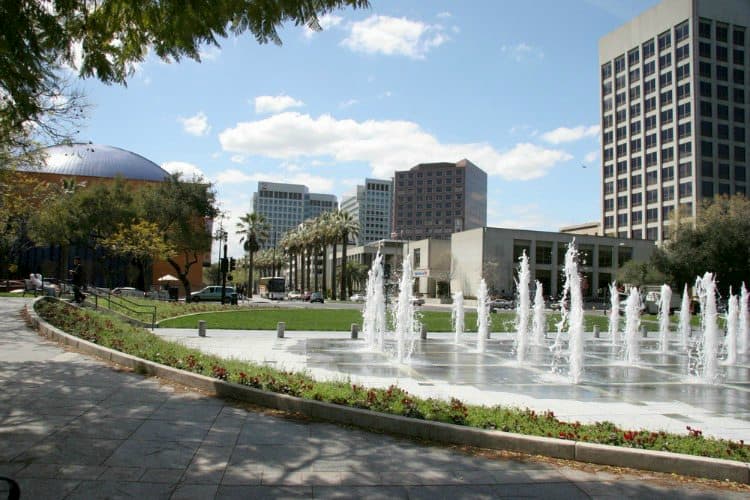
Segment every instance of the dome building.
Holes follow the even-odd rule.
[[[111,182],[119,177],[129,184],[143,185],[163,182],[171,174],[154,162],[136,153],[108,145],[85,143],[74,143],[53,146],[43,149],[44,163],[39,166],[25,166],[17,171],[38,178],[45,183],[58,184],[64,179],[73,179],[87,187],[99,183]],[[88,273],[89,281],[99,286],[134,286],[140,287],[158,286],[158,278],[166,274],[176,275],[174,268],[168,262],[158,261],[153,263],[150,276],[133,277],[134,267],[122,262],[107,262],[108,279],[104,279],[101,272],[96,272],[102,257],[88,249],[70,249],[66,253],[57,245],[32,249],[22,258],[21,269],[26,272],[41,272],[46,276],[67,279],[62,275],[72,264],[72,256],[80,254]],[[210,251],[206,251],[201,262],[191,266],[188,276],[193,292],[202,286],[202,261],[210,261]],[[180,265],[184,265],[184,259],[176,258]],[[184,291],[180,285],[180,296],[184,295]],[[179,285],[174,281],[173,286]]]

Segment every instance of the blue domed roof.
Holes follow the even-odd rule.
[[[170,174],[155,163],[135,153],[111,146],[95,144],[77,144],[51,146],[45,149],[46,161],[42,169],[32,171],[70,176],[79,176],[113,178],[121,175],[124,179],[151,181],[162,181]]]

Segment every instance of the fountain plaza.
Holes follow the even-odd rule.
[[[487,303],[487,287],[482,281],[477,298],[477,325],[464,325],[463,294],[454,292],[453,308],[454,332],[430,333],[423,340],[418,315],[411,301],[411,265],[405,259],[400,291],[392,306],[386,307],[380,256],[372,263],[360,338],[351,340],[349,332],[286,332],[285,338],[278,338],[275,331],[241,331],[211,330],[205,338],[197,337],[195,330],[157,328],[157,334],[210,353],[269,365],[285,370],[306,372],[317,379],[341,380],[372,387],[396,385],[419,397],[457,398],[467,403],[550,410],[563,420],[589,422],[608,420],[624,428],[685,433],[687,426],[703,430],[704,435],[737,440],[750,438],[750,348],[748,336],[748,290],[729,300],[726,334],[718,328],[715,283],[710,272],[697,280],[695,289],[701,298],[702,326],[698,329],[689,327],[689,315],[682,313],[678,327],[660,320],[661,331],[644,334],[640,326],[640,293],[633,287],[626,301],[624,319],[619,314],[618,294],[613,292],[609,332],[585,332],[581,293],[575,246],[571,245],[566,256],[566,280],[561,321],[556,332],[544,332],[545,314],[539,283],[532,303],[527,257],[520,258],[517,283],[519,304],[516,315],[516,333],[488,333],[492,319]],[[662,288],[662,309],[669,306],[669,292]],[[687,293],[683,292],[683,309],[686,313]],[[394,328],[387,329],[389,313]]]

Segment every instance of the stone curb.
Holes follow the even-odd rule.
[[[142,374],[155,376],[209,393],[279,410],[299,413],[317,419],[442,443],[511,451],[598,464],[721,480],[750,484],[750,463],[673,453],[629,448],[487,430],[386,414],[265,391],[188,372],[149,361],[92,343],[68,334],[42,320],[33,309],[26,306],[24,310],[28,319],[40,335],[64,345],[71,346],[80,352],[122,365]],[[49,300],[46,296],[33,301]]]

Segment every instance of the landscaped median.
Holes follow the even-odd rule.
[[[341,382],[318,382],[303,374],[284,372],[244,362],[223,359],[161,339],[144,329],[136,328],[95,312],[81,309],[49,298],[41,298],[34,302],[35,311],[28,311],[30,320],[42,334],[83,351],[128,367],[138,372],[157,376],[219,395],[278,409],[303,413],[309,416],[370,429],[447,443],[508,450],[587,462],[726,480],[750,484],[750,447],[741,442],[707,438],[694,428],[685,435],[621,429],[610,423],[583,424],[559,421],[552,412],[537,413],[530,410],[496,407],[468,406],[455,399],[448,401],[417,398],[394,386],[387,389],[372,389]]]

